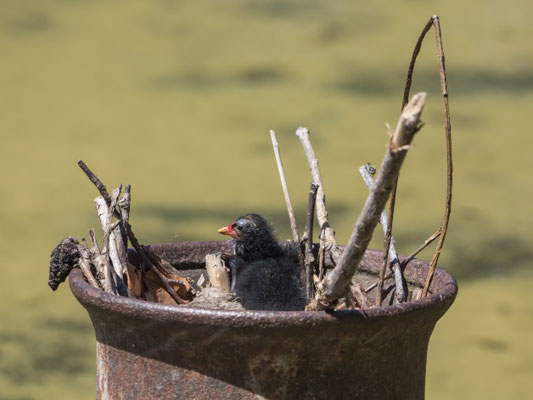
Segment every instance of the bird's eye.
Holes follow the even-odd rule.
[[[243,229],[242,225],[238,225],[234,228],[237,230],[240,231],[244,230]]]

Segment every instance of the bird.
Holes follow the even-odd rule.
[[[245,309],[260,310],[276,310],[287,311],[304,310],[306,303],[305,295],[300,276],[300,269],[297,251],[289,246],[285,248],[277,241],[269,224],[265,218],[255,213],[251,213],[240,217],[227,226],[219,229],[218,233],[232,237],[233,245],[233,257],[229,257],[229,265],[232,276],[231,292],[240,299]]]

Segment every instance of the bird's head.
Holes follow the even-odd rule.
[[[229,225],[218,230],[220,234],[226,235],[238,240],[243,240],[250,239],[257,236],[271,235],[271,230],[266,220],[258,214],[247,214],[247,215],[240,217]]]
[[[232,237],[234,242],[233,244],[234,254],[243,260],[248,261],[257,260],[269,257],[278,257],[282,255],[282,251],[274,236],[272,229],[266,219],[257,214],[247,214],[239,218],[229,225],[218,230],[219,233]]]

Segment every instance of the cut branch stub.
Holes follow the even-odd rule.
[[[323,187],[322,180],[316,157],[309,138],[309,130],[304,127],[299,127],[296,132],[296,136],[300,139],[306,155],[313,180],[315,184],[319,185],[316,197],[316,212],[317,220],[321,228],[324,232],[325,242],[329,245],[328,247],[335,262],[337,262],[340,257],[340,255],[335,237],[335,231],[330,226],[328,222],[328,215],[326,207],[325,194]]]
[[[371,238],[376,225],[394,186],[396,180],[414,134],[420,129],[420,117],[426,98],[426,93],[417,93],[411,100],[402,112],[396,129],[393,135],[377,176],[361,213],[356,223],[346,247],[338,264],[326,277],[321,301],[330,305],[340,298],[344,296],[349,288],[351,280],[356,271]]]

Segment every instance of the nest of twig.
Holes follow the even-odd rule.
[[[299,127],[296,132],[306,154],[312,178],[304,233],[300,236],[296,223],[279,151],[279,147],[274,131],[270,133],[289,216],[294,242],[300,243],[301,255],[302,279],[308,302],[307,310],[354,308],[365,308],[382,305],[385,293],[394,293],[387,301],[399,303],[427,295],[446,234],[451,208],[452,167],[450,119],[444,57],[438,17],[433,16],[425,26],[417,42],[408,71],[402,103],[402,111],[395,129],[389,129],[389,140],[385,155],[378,171],[368,163],[358,169],[369,190],[369,194],[345,249],[341,251],[335,239],[335,231],[329,226],[323,183],[307,128]],[[181,275],[173,265],[155,254],[137,241],[129,221],[131,201],[131,187],[126,185],[123,192],[121,185],[110,194],[102,183],[81,160],[79,165],[102,195],[94,200],[104,234],[102,247],[98,244],[94,229],[89,230],[90,246],[84,238],[80,241],[70,237],[63,240],[52,253],[49,284],[54,291],[73,268],[78,266],[92,286],[113,294],[162,303],[214,308],[241,309],[241,305],[229,293],[230,279],[222,255],[210,255],[206,257],[207,280],[203,277],[197,282]],[[426,93],[417,93],[408,102],[415,62],[424,38],[431,27],[435,28],[439,57],[442,94],[444,107],[447,156],[447,190],[443,223],[424,243],[402,262],[396,253],[392,227],[399,172],[415,134],[422,128],[421,115],[426,99]],[[373,282],[362,282],[353,279],[378,221],[382,226],[385,239],[382,265],[377,279]],[[437,238],[439,240],[432,258],[425,286],[417,291],[410,291],[403,277],[404,268],[418,253]],[[313,223],[315,212],[319,227],[319,250],[316,256],[313,252]],[[128,259],[128,242],[132,245],[141,260],[139,265],[133,265]],[[330,259],[331,268],[326,268],[325,257]],[[385,210],[388,201],[389,209]]]

